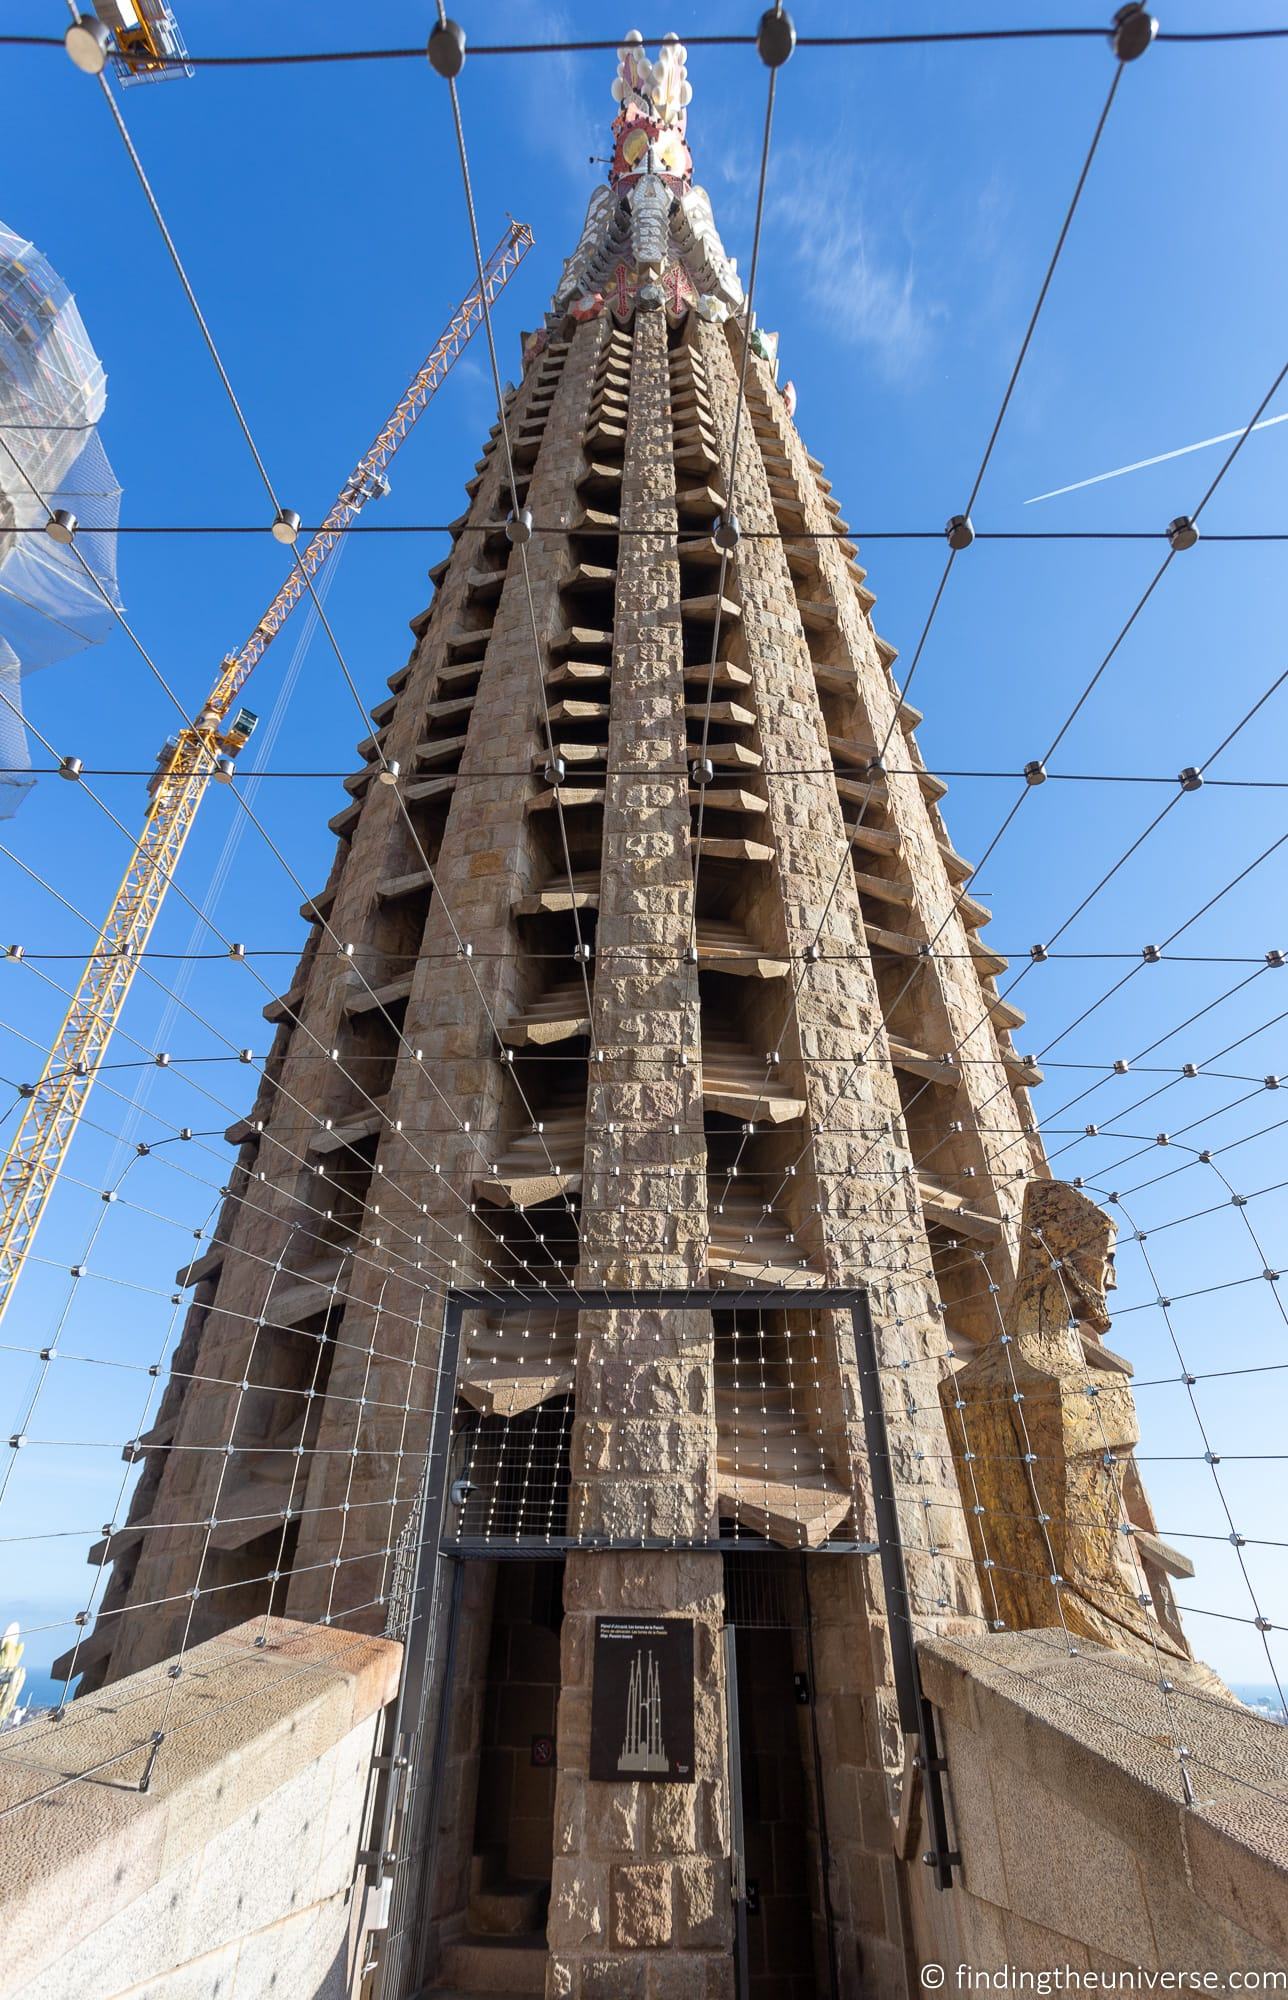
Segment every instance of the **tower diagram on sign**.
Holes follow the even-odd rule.
[[[669,1762],[662,1738],[660,1676],[654,1654],[650,1651],[646,1657],[642,1652],[636,1653],[631,1666],[627,1690],[625,1735],[618,1763],[619,1771],[629,1773],[668,1772]]]

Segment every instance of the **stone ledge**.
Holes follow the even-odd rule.
[[[63,1722],[28,1724],[0,1741],[0,1930],[6,1941],[0,1992],[18,1991],[41,1969],[148,1891],[386,1704],[395,1693],[401,1650],[398,1643],[284,1619],[252,1621],[191,1649],[178,1682],[169,1680],[164,1662],[72,1703]],[[148,1793],[136,1790],[154,1729],[166,1729]]]
[[[925,1693],[950,1722],[989,1743],[997,1756],[1055,1795],[1064,1797],[1153,1866],[1171,1867],[1197,1900],[1277,1953],[1288,1950],[1288,1731],[1213,1691],[1202,1671],[1167,1662],[1174,1692],[1164,1695],[1150,1662],[1086,1643],[1071,1657],[1060,1633],[993,1634],[976,1640],[931,1639],[918,1645]],[[1198,1805],[1188,1809],[1182,1802],[1175,1741],[1178,1728],[1187,1749]]]

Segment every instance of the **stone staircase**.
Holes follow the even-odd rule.
[[[542,1882],[516,1880],[505,1876],[500,1858],[487,1853],[473,1856],[465,1930],[443,1946],[436,1983],[425,1993],[422,2000],[478,2000],[493,1994],[543,1995],[547,1952],[544,1924],[548,1885]]]

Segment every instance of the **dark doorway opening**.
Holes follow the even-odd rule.
[[[443,1925],[433,1992],[541,1994],[544,1990],[547,1918],[551,1885],[557,1757],[555,1732],[560,1679],[563,1561],[504,1560],[471,1566],[477,1575],[490,1568],[491,1615],[485,1653],[480,1642],[472,1675],[467,1667],[470,1644],[458,1656],[453,1723],[463,1762],[473,1759],[473,1827],[467,1859],[460,1845],[455,1912]]]
[[[498,1565],[480,1742],[474,1854],[491,1879],[539,1886],[548,1900],[552,1861],[555,1785],[555,1728],[560,1681],[563,1563],[508,1561]]]
[[[540,1994],[546,1990],[546,1933],[554,1843],[554,1787],[556,1783],[556,1718],[560,1688],[560,1629],[564,1615],[564,1563],[521,1560],[464,1564],[466,1587],[450,1661],[450,1693],[439,1746],[444,1766],[444,1824],[451,1836],[440,1845],[440,1915],[426,1953],[435,1973],[424,1994]]]
[[[820,1835],[816,1742],[800,1564],[795,1556],[751,1553],[725,1557],[726,1622],[733,1628],[737,1683],[738,1756],[741,1778],[742,1850],[746,1889],[746,1960],[743,1984],[746,2000],[827,2000],[832,1992],[826,1899],[823,1892],[824,1842]]]

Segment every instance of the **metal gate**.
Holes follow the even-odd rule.
[[[387,1898],[388,1923],[380,1975],[380,2000],[406,2000],[419,1986],[416,1939],[434,1870],[435,1828],[448,1722],[447,1688],[451,1680],[463,1564],[469,1560],[560,1559],[569,1553],[702,1552],[733,1554],[751,1564],[784,1557],[781,1547],[753,1536],[670,1539],[518,1534],[501,1549],[491,1540],[461,1534],[445,1541],[462,1319],[467,1310],[517,1316],[538,1309],[572,1312],[795,1310],[844,1311],[851,1315],[859,1362],[860,1387],[879,1541],[828,1544],[827,1557],[879,1553],[887,1604],[909,1604],[875,1346],[866,1293],[860,1288],[772,1287],[735,1289],[515,1288],[502,1299],[489,1290],[452,1289],[445,1302],[435,1402],[414,1527],[402,1550],[400,1589],[407,1620],[402,1671],[384,1751],[378,1760],[372,1837],[362,1856],[371,1885]],[[953,1886],[934,1715],[922,1692],[912,1631],[907,1617],[892,1611],[890,1626],[901,1727],[919,1738],[938,1883]],[[729,1622],[725,1636],[735,1893],[735,1948],[739,1996],[747,1993],[747,1922],[736,1674],[736,1622]],[[825,1858],[823,1874],[832,1991],[838,1987]],[[821,1770],[816,1769],[821,1841],[826,1841]]]

